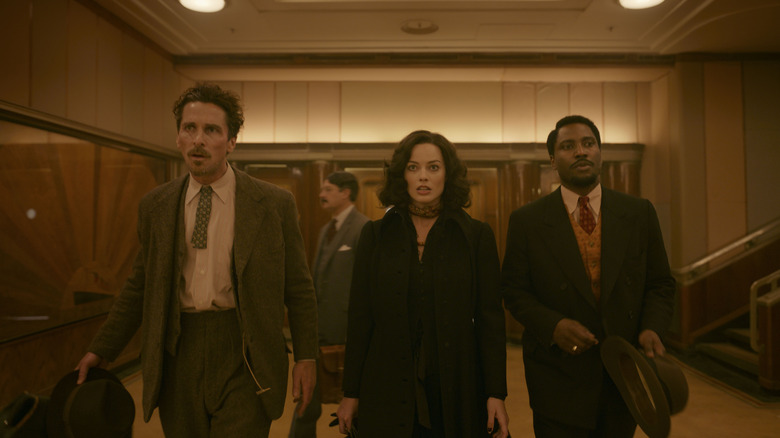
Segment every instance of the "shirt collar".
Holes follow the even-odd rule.
[[[219,200],[223,203],[227,202],[231,193],[235,193],[236,179],[232,166],[228,165],[226,173],[216,181],[210,185]],[[203,186],[194,178],[190,177],[187,191],[184,203],[189,204],[198,194]]]
[[[336,221],[336,229],[338,230],[346,219],[347,217],[354,208],[354,204],[350,204],[334,218]]]
[[[573,214],[577,208],[580,195],[561,185],[561,194],[568,213]],[[599,183],[592,191],[587,194],[590,206],[596,218],[598,218],[600,212],[602,189]]]

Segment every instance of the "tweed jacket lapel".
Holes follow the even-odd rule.
[[[565,205],[559,188],[548,197],[543,212],[543,218],[544,224],[542,237],[546,242],[558,263],[560,268],[577,290],[594,308],[599,308],[590,286],[586,270],[583,264],[576,237],[572,228]]]
[[[613,289],[627,252],[632,223],[630,215],[624,208],[612,191],[602,188],[602,201],[601,212],[602,234],[601,257],[601,273],[602,301],[608,300]]]
[[[257,240],[261,234],[261,227],[264,217],[267,213],[266,208],[261,201],[264,195],[259,187],[253,183],[248,175],[234,168],[236,176],[235,221],[233,250],[236,273],[240,279],[246,266],[252,251],[257,245]]]

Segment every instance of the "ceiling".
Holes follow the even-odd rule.
[[[780,53],[780,0],[670,0],[647,10],[625,10],[614,0],[506,0],[502,1],[428,0],[230,0],[223,11],[212,14],[192,12],[179,5],[177,0],[87,0],[110,12],[178,59],[213,57],[247,57],[277,54],[323,54],[432,54],[462,53],[481,54],[534,54],[538,53],[668,55],[692,52],[735,53]],[[401,29],[405,24],[414,31],[430,26],[438,29],[427,34],[406,33]]]

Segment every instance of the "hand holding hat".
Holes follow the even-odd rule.
[[[671,424],[670,416],[682,411],[688,401],[688,386],[684,375],[674,362],[658,354],[659,350],[654,350],[654,358],[649,358],[620,336],[611,336],[602,342],[601,355],[604,366],[617,387],[626,404],[640,428],[651,438],[665,438],[669,436]]]
[[[46,415],[47,432],[50,438],[85,438],[89,437],[120,438],[130,437],[132,433],[132,425],[135,418],[135,405],[132,397],[118,378],[110,372],[101,368],[91,368],[83,384],[77,384],[78,371],[73,371],[62,378],[53,389]]]

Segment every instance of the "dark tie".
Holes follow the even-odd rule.
[[[595,219],[590,209],[589,204],[589,199],[586,195],[578,198],[578,204],[580,209],[579,216],[579,226],[590,235],[595,228],[596,224]]]
[[[200,191],[200,196],[196,213],[196,221],[191,241],[194,248],[201,249],[205,249],[207,245],[207,230],[210,216],[212,196],[213,189],[209,186],[203,186]]]
[[[327,230],[326,239],[326,243],[330,243],[335,235],[337,230],[336,229],[336,219],[332,219],[329,224],[329,226]]]

